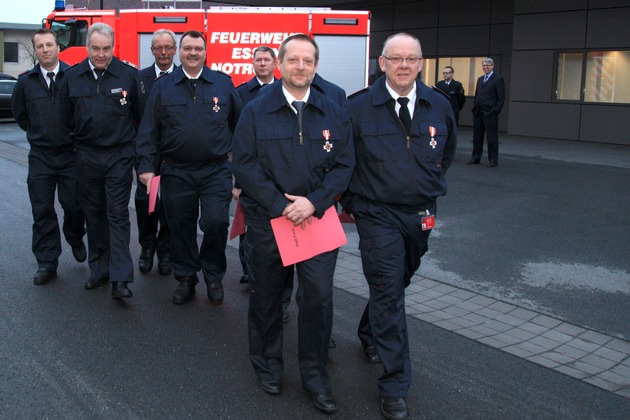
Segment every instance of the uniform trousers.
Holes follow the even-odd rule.
[[[252,244],[249,267],[253,274],[250,278],[251,289],[248,320],[249,336],[249,354],[255,371],[262,380],[272,380],[281,381],[284,365],[282,352],[283,338],[282,301],[288,271],[293,267],[283,267],[275,239],[269,221],[248,221],[247,241]],[[331,385],[327,367],[328,353],[333,317],[333,278],[338,249],[315,256],[308,260],[296,264],[298,276],[298,288],[296,294],[296,302],[299,308],[298,319],[298,360],[303,388],[314,393],[331,393]]]
[[[162,166],[161,181],[162,202],[171,236],[170,257],[175,278],[194,277],[197,271],[202,270],[206,284],[221,283],[226,271],[227,265],[225,250],[227,242],[229,221],[229,208],[232,197],[232,178],[231,163],[224,158],[215,162],[203,164],[192,164],[184,166],[174,165],[167,160]],[[197,221],[203,234],[201,246],[197,244]]]
[[[63,222],[62,229],[66,240],[71,247],[78,247],[82,243],[82,239],[85,234],[84,219],[78,200],[76,159],[72,148],[58,151],[31,147],[28,158],[29,162],[27,181],[29,196],[32,208],[33,221],[32,238],[32,250],[38,263],[38,268],[54,271],[58,268],[58,258],[62,251],[60,232],[57,215],[55,208],[55,191],[58,190],[58,199],[63,211]]]
[[[146,186],[138,180],[134,199],[136,211],[138,230],[138,239],[142,249],[152,248],[157,251],[158,258],[169,257],[170,237],[170,231],[162,207],[161,198],[157,199],[154,213],[148,214],[149,201],[149,197]]]
[[[106,149],[89,149],[79,148],[77,154],[79,198],[85,216],[88,235],[90,279],[99,279],[110,278],[112,282],[133,282],[133,265],[129,248],[130,237],[129,202],[132,184],[134,158],[134,143],[130,142],[119,146]]]
[[[383,364],[384,373],[378,380],[379,393],[385,397],[406,397],[412,379],[405,308],[405,289],[410,283],[411,278],[420,265],[421,257],[427,252],[430,230],[422,231],[421,224],[421,216],[416,212],[405,211],[378,203],[355,198],[352,205],[360,240],[359,246],[361,253],[363,270],[369,286],[370,296],[359,325],[358,335],[363,345],[373,345]],[[430,213],[434,214],[435,205],[431,205]]]
[[[488,163],[498,163],[498,114],[493,114],[490,116],[479,115],[475,114],[473,118],[473,145],[472,158],[475,160],[480,160],[483,154],[483,145],[484,135],[487,135]]]

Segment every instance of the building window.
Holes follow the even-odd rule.
[[[16,42],[5,42],[4,45],[4,62],[18,63],[18,43]]]
[[[576,101],[596,103],[630,103],[630,86],[627,82],[630,77],[630,51],[590,51],[586,52],[566,52],[558,53],[556,80],[556,101]]]
[[[453,78],[461,83],[467,96],[474,96],[475,92],[477,79],[483,75],[482,66],[482,61],[487,57],[483,57],[443,57],[439,58],[439,68],[440,70],[436,76],[436,82],[443,79],[442,78],[441,70],[446,66],[451,66],[454,70],[454,74]]]

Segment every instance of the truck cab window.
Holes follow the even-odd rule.
[[[69,19],[65,21],[53,21],[51,24],[51,29],[57,33],[61,52],[62,51],[69,47],[76,47],[85,46],[88,27],[88,22],[84,20]]]

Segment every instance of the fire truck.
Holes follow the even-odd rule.
[[[114,55],[143,68],[152,64],[154,60],[150,50],[152,33],[159,29],[171,29],[179,39],[187,30],[197,30],[205,35],[207,42],[207,65],[212,69],[221,71],[230,75],[237,86],[253,77],[252,52],[257,46],[266,45],[277,50],[284,39],[293,33],[304,33],[314,38],[320,48],[319,74],[326,79],[339,85],[349,94],[367,86],[368,76],[370,13],[366,11],[339,11],[328,8],[236,7],[211,7],[207,9],[155,9],[109,10],[65,9],[64,2],[57,1],[55,8],[44,20],[43,24],[57,33],[61,50],[60,59],[70,64],[83,60],[87,56],[86,43],[87,30],[92,23],[105,22],[115,30]],[[177,53],[174,61],[179,64]]]

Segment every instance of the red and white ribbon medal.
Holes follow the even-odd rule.
[[[436,132],[436,128],[432,126],[429,126],[429,130],[431,137],[431,139],[429,143],[434,150],[437,145],[437,143],[435,139]]]
[[[326,141],[324,145],[323,144],[323,148],[326,152],[330,152],[332,150],[333,146],[329,141],[330,137],[330,130],[322,130],[323,136]]]
[[[213,99],[214,104],[215,104],[213,108],[214,112],[218,112],[220,109],[220,107],[218,105],[219,98],[215,96]]]
[[[122,94],[123,98],[120,99],[120,102],[122,106],[126,105],[127,101],[126,100],[127,92],[126,90],[122,90]]]

